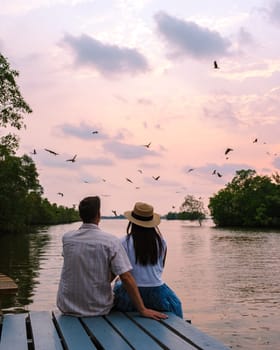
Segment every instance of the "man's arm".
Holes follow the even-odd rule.
[[[168,318],[168,316],[162,313],[155,310],[146,308],[144,304],[135,281],[133,277],[130,272],[125,272],[119,276],[129,296],[133,302],[140,314],[145,317],[152,318],[157,320],[164,319]]]

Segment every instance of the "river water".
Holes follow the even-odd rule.
[[[214,227],[211,221],[205,221],[201,227],[195,223],[162,220],[160,228],[168,244],[168,252],[164,277],[165,282],[174,290],[182,301],[185,319],[191,319],[192,324],[221,341],[232,349],[261,350],[280,350],[280,231],[240,230],[219,229]],[[0,235],[0,272],[8,274],[16,280],[19,286],[19,291],[17,297],[4,300],[5,312],[28,310],[51,310],[56,308],[55,302],[58,283],[62,264],[61,247],[61,239],[64,232],[80,227],[79,223],[42,228],[36,232],[23,235]],[[103,220],[100,224],[101,228],[120,237],[125,233],[127,220]]]

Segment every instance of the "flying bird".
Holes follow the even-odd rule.
[[[155,176],[157,177],[152,176],[153,179],[157,181],[158,179],[159,181],[160,176]]]
[[[56,193],[62,197],[65,195],[61,192]]]
[[[52,150],[44,148],[46,149],[44,150],[56,156],[56,155],[60,155],[58,153]]]
[[[94,130],[96,131],[92,131],[92,134],[98,134],[98,131]]]
[[[31,153],[31,154],[36,155],[37,153],[36,149],[34,149]]]
[[[72,162],[72,163],[76,161],[76,159],[77,155],[74,155],[73,158],[65,160],[71,162]]]
[[[225,151],[225,155],[226,155],[230,152],[234,150],[231,148],[227,148]]]
[[[194,168],[189,168],[191,169],[188,169],[187,173],[194,171]]]
[[[149,148],[151,144],[151,142],[150,142],[147,144],[142,145],[147,148]]]
[[[138,169],[138,172],[142,174],[144,172],[140,169]]]
[[[215,174],[219,177],[223,177],[222,176],[221,172],[220,174],[215,168],[212,173],[212,175],[216,175]],[[202,197],[199,197],[199,199],[202,199]]]
[[[257,143],[258,139],[259,138],[255,138],[253,142],[253,143]]]
[[[133,183],[133,181],[128,178],[126,178],[126,182],[127,181],[131,183]]]
[[[118,216],[116,210],[112,210],[112,213],[117,217]]]
[[[217,61],[214,61],[214,69],[219,69],[219,67]]]

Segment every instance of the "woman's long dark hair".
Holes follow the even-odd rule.
[[[135,253],[135,263],[137,263],[144,266],[149,265],[155,265],[160,257],[163,253],[163,249],[162,237],[158,227],[152,228],[147,228],[139,226],[133,223],[129,222],[127,228],[127,240],[129,240],[132,236],[133,240],[133,244]]]

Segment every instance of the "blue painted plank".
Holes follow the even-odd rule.
[[[25,321],[28,314],[5,314],[3,317],[2,331],[1,335],[0,348],[2,350],[28,350],[27,340],[26,327]]]
[[[136,313],[130,313],[129,316],[138,324],[145,329],[145,331],[155,338],[159,340],[163,344],[170,350],[197,350],[196,346],[192,345],[185,340],[180,337],[162,323],[158,321],[151,319],[142,317]]]
[[[217,340],[196,328],[192,325],[171,313],[167,313],[169,317],[165,320],[161,321],[162,323],[167,324],[170,328],[176,332],[180,333],[182,337],[191,340],[193,343],[206,350],[229,350],[229,348]]]
[[[63,348],[59,337],[52,319],[52,315],[49,311],[34,312],[29,312],[30,318],[32,331],[34,344],[36,350],[62,350]]]
[[[97,349],[93,343],[83,327],[78,317],[64,315],[59,312],[54,312],[53,314],[55,318],[61,332],[64,340],[67,345],[67,350],[92,350]]]
[[[134,348],[138,350],[144,350],[151,349],[155,350],[162,349],[162,347],[144,331],[129,318],[124,314],[120,312],[112,312],[104,317],[109,320],[112,324],[127,340],[131,345]]]
[[[82,318],[82,320],[88,329],[91,333],[98,341],[104,349],[112,350],[110,349],[119,350],[131,350],[131,347],[127,343],[116,331],[106,320],[106,319],[101,316],[95,317],[86,317]],[[144,348],[146,350],[149,348]]]

